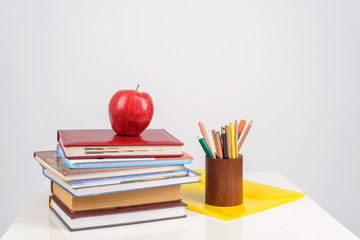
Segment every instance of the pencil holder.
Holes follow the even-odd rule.
[[[240,154],[238,158],[234,159],[222,159],[218,158],[214,159],[212,158],[206,157],[205,176],[205,200],[206,204],[225,207],[234,206],[242,204],[243,200],[243,156]]]

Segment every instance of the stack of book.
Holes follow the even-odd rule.
[[[192,164],[193,158],[182,150],[183,143],[163,129],[147,129],[140,135],[136,137],[120,136],[110,130],[58,130],[58,143],[56,151],[41,151],[33,153],[35,158],[40,164],[44,175],[51,180],[51,190],[52,194],[49,198],[49,204],[50,208],[66,226],[70,230],[78,230],[130,224],[178,218],[185,217],[185,203],[181,202],[180,195],[180,184],[199,182],[199,174],[183,166],[187,164]]]

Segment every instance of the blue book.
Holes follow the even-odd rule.
[[[173,165],[186,164],[190,164],[193,162],[193,158],[188,154],[184,152],[183,156],[170,158],[171,157],[163,158],[155,157],[149,158],[97,158],[71,159],[67,159],[63,153],[61,148],[57,147],[58,154],[63,160],[69,168],[75,169],[92,168],[99,168],[122,167],[147,166]]]

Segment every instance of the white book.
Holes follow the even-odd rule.
[[[134,182],[139,181],[150,181],[175,177],[180,177],[185,176],[189,174],[189,171],[186,169],[185,169],[177,171],[161,172],[145,174],[135,175],[120,176],[95,179],[89,179],[74,181],[64,182],[66,183],[71,187],[75,189],[78,188],[90,187],[107,185],[114,184],[121,184]]]
[[[188,174],[184,176],[175,177],[160,179],[149,180],[126,183],[114,184],[100,186],[90,187],[76,188],[72,188],[69,182],[64,181],[59,178],[51,172],[44,168],[43,169],[43,174],[52,181],[74,196],[77,197],[95,196],[96,195],[127,191],[137,190],[150,188],[184,184],[197,182],[201,181],[199,179],[200,174],[192,170],[185,168],[188,172]]]
[[[97,211],[93,211],[74,213],[70,213],[62,203],[57,200],[53,195],[50,199],[50,208],[58,217],[70,231],[82,230],[105,227],[124,225],[172,219],[186,217],[185,208],[186,204],[179,201],[175,202],[156,204],[145,205],[136,207],[131,207],[119,209]]]

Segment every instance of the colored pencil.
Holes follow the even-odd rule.
[[[234,127],[234,138],[235,154],[235,158],[238,158],[238,124],[237,120],[235,120]]]
[[[223,159],[223,155],[221,145],[220,139],[220,135],[219,132],[216,132],[216,136],[215,134],[216,140],[216,144],[218,147],[218,155],[220,159]]]
[[[252,126],[253,120],[251,120],[246,129],[244,132],[243,136],[242,136],[240,141],[238,145],[238,150],[239,152],[241,148],[250,130]]]
[[[202,122],[197,123],[199,124],[200,130],[210,150],[213,156],[215,156],[215,155],[209,140],[205,127]]]
[[[212,133],[212,137],[214,142],[215,149],[216,151],[214,155],[216,157],[214,158],[219,157],[219,152],[218,147],[216,143],[216,141],[215,130],[212,130],[211,133]]]
[[[221,148],[224,156],[223,142],[222,135],[222,130],[224,129],[222,125],[219,132],[221,146]]]
[[[212,133],[215,147],[216,151],[216,157],[219,158],[223,158],[223,156],[221,146],[220,138],[218,137],[219,133],[214,130],[212,130]]]
[[[234,127],[233,123],[230,123],[229,126],[230,133],[231,149],[231,158],[234,159],[235,159],[235,150],[234,135]]]

